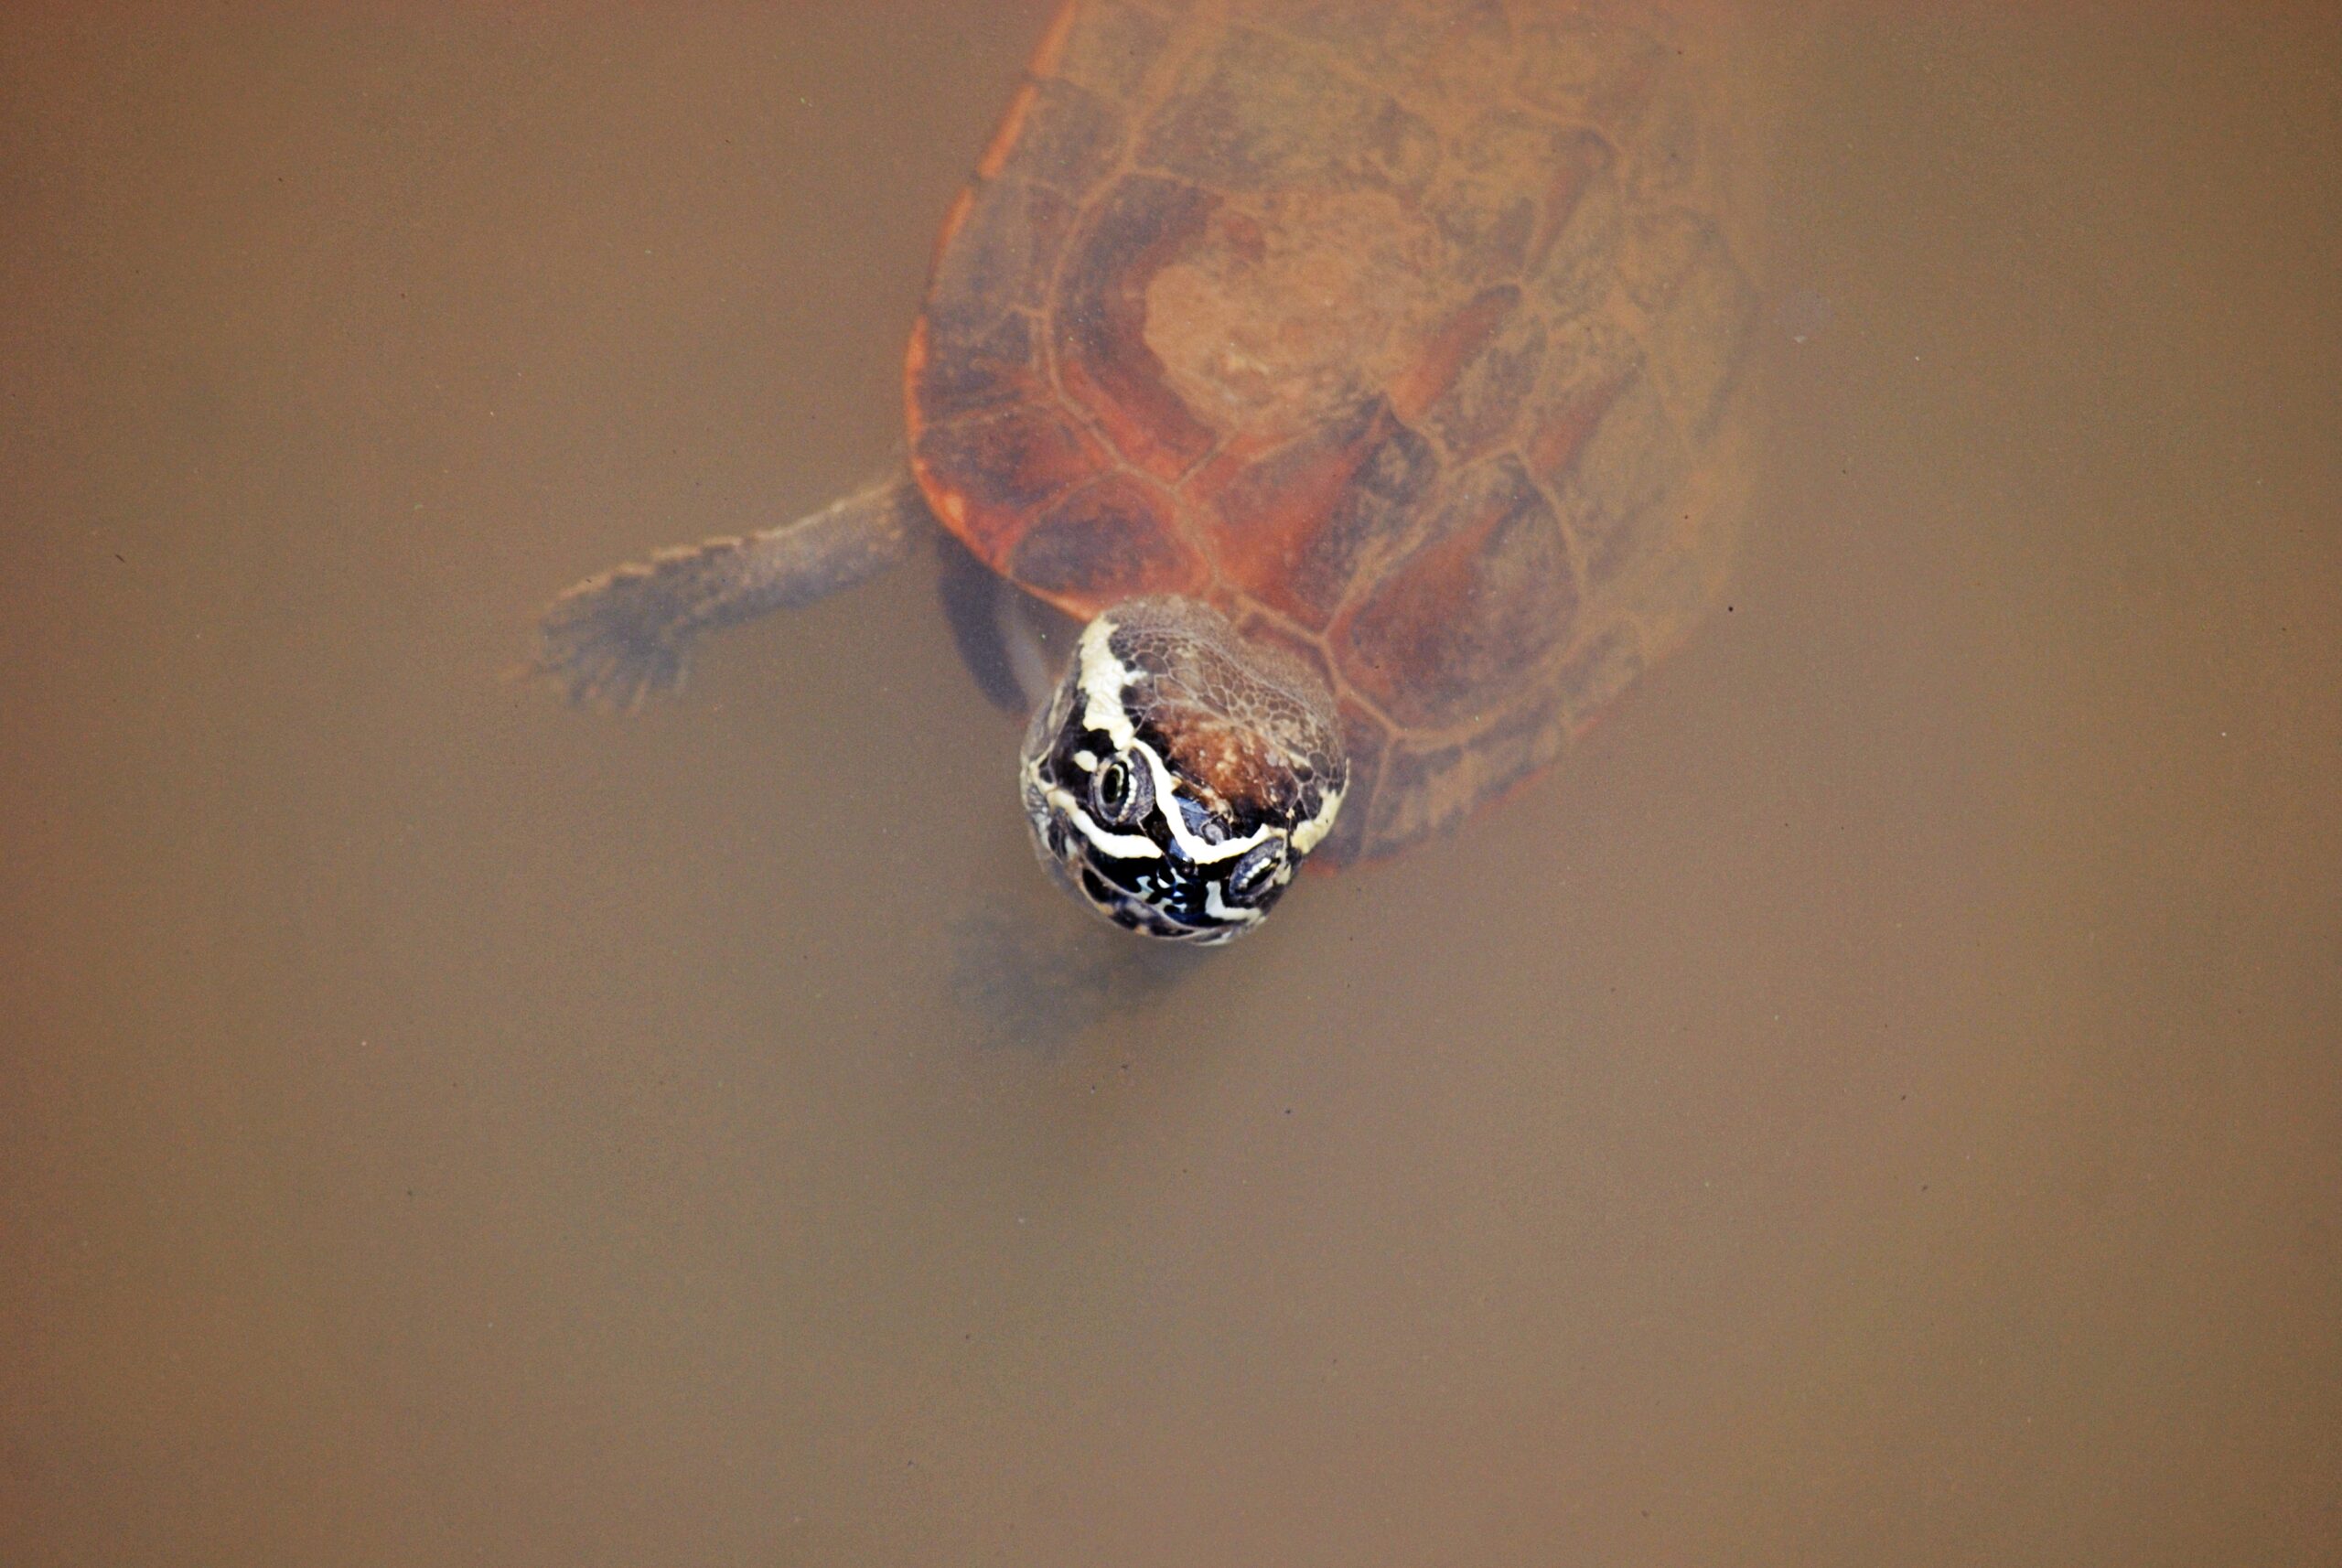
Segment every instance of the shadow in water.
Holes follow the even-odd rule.
[[[1007,899],[991,899],[954,922],[950,1000],[967,1020],[972,1044],[984,1048],[1014,1048],[1046,1054],[1058,1052],[1100,1026],[1151,1008],[1177,991],[1217,956],[1209,951],[1143,940],[1097,921],[1071,904],[1035,866],[1026,865]]]

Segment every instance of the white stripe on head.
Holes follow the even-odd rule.
[[[1117,750],[1128,750],[1136,740],[1136,732],[1122,702],[1122,693],[1133,679],[1133,673],[1115,655],[1110,643],[1116,626],[1110,614],[1101,614],[1083,630],[1077,651],[1083,701],[1083,723],[1088,729],[1105,733]]]
[[[1046,791],[1048,801],[1069,817],[1087,838],[1102,851],[1120,859],[1161,859],[1165,854],[1154,841],[1142,835],[1112,833],[1101,827],[1092,820],[1084,805],[1062,787],[1052,787]]]
[[[1157,752],[1140,738],[1122,697],[1135,675],[1114,653],[1111,639],[1117,628],[1111,613],[1101,613],[1084,630],[1077,651],[1083,703],[1082,723],[1088,730],[1105,733],[1118,752],[1141,754],[1154,779],[1156,808],[1177,845],[1192,860],[1205,865],[1239,856],[1279,831],[1266,826],[1245,837],[1211,843],[1192,832],[1177,804],[1177,781]],[[1095,830],[1085,822],[1085,832],[1103,846]],[[1094,762],[1085,764],[1077,753],[1075,762],[1094,771]]]
[[[1315,849],[1331,830],[1346,792],[1343,788],[1327,791],[1318,812],[1308,821],[1295,826],[1291,836],[1292,846],[1295,853],[1305,855]]]
[[[1263,826],[1242,839],[1227,839],[1216,843],[1203,839],[1190,829],[1177,802],[1177,782],[1166,763],[1149,744],[1133,738],[1129,748],[1144,757],[1155,783],[1155,807],[1181,850],[1194,862],[1208,864],[1236,857],[1279,832],[1273,826]]]
[[[1207,885],[1205,906],[1207,913],[1216,918],[1247,927],[1261,922],[1266,916],[1259,908],[1230,906],[1223,900],[1223,882],[1216,880]]]

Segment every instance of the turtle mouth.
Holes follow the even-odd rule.
[[[1038,854],[1069,889],[1112,923],[1143,935],[1198,945],[1219,944],[1257,928],[1290,885],[1303,859],[1326,835],[1340,805],[1343,779],[1338,756],[1329,779],[1320,763],[1289,753],[1245,720],[1244,710],[1166,703],[1141,662],[1115,640],[1115,621],[1102,615],[1087,629],[1050,703],[1036,714],[1022,763],[1022,796]]]

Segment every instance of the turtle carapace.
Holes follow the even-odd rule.
[[[668,553],[574,587],[545,615],[537,664],[575,696],[627,705],[679,682],[697,633],[830,593],[894,563],[939,528],[1006,593],[1049,605],[1084,625],[1054,691],[1037,693],[1018,779],[1037,849],[1069,887],[1116,923],[1155,936],[1209,943],[1252,929],[1303,863],[1384,854],[1452,823],[1542,764],[1693,625],[1722,584],[1747,467],[1736,387],[1754,317],[1746,91],[1704,5],[1546,0],[1075,0],[1057,18],[943,232],[907,359],[908,470],[796,523]]]

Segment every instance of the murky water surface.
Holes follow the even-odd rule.
[[[1137,973],[1032,871],[1007,780],[1015,732],[967,684],[920,564],[711,653],[685,701],[622,723],[499,680],[550,590],[645,546],[779,520],[883,467],[898,435],[897,362],[934,231],[1044,19],[1039,7],[14,7],[0,26],[0,496],[8,1069],[0,1103],[0,1555],[16,1563],[2304,1563],[2342,1558],[2342,437],[2340,19],[2333,7],[1854,5],[1826,25],[1786,133],[1777,287],[1763,341],[1775,430],[1733,606],[1550,775],[1445,844],[1299,891],[1262,936],[1184,973]]]

